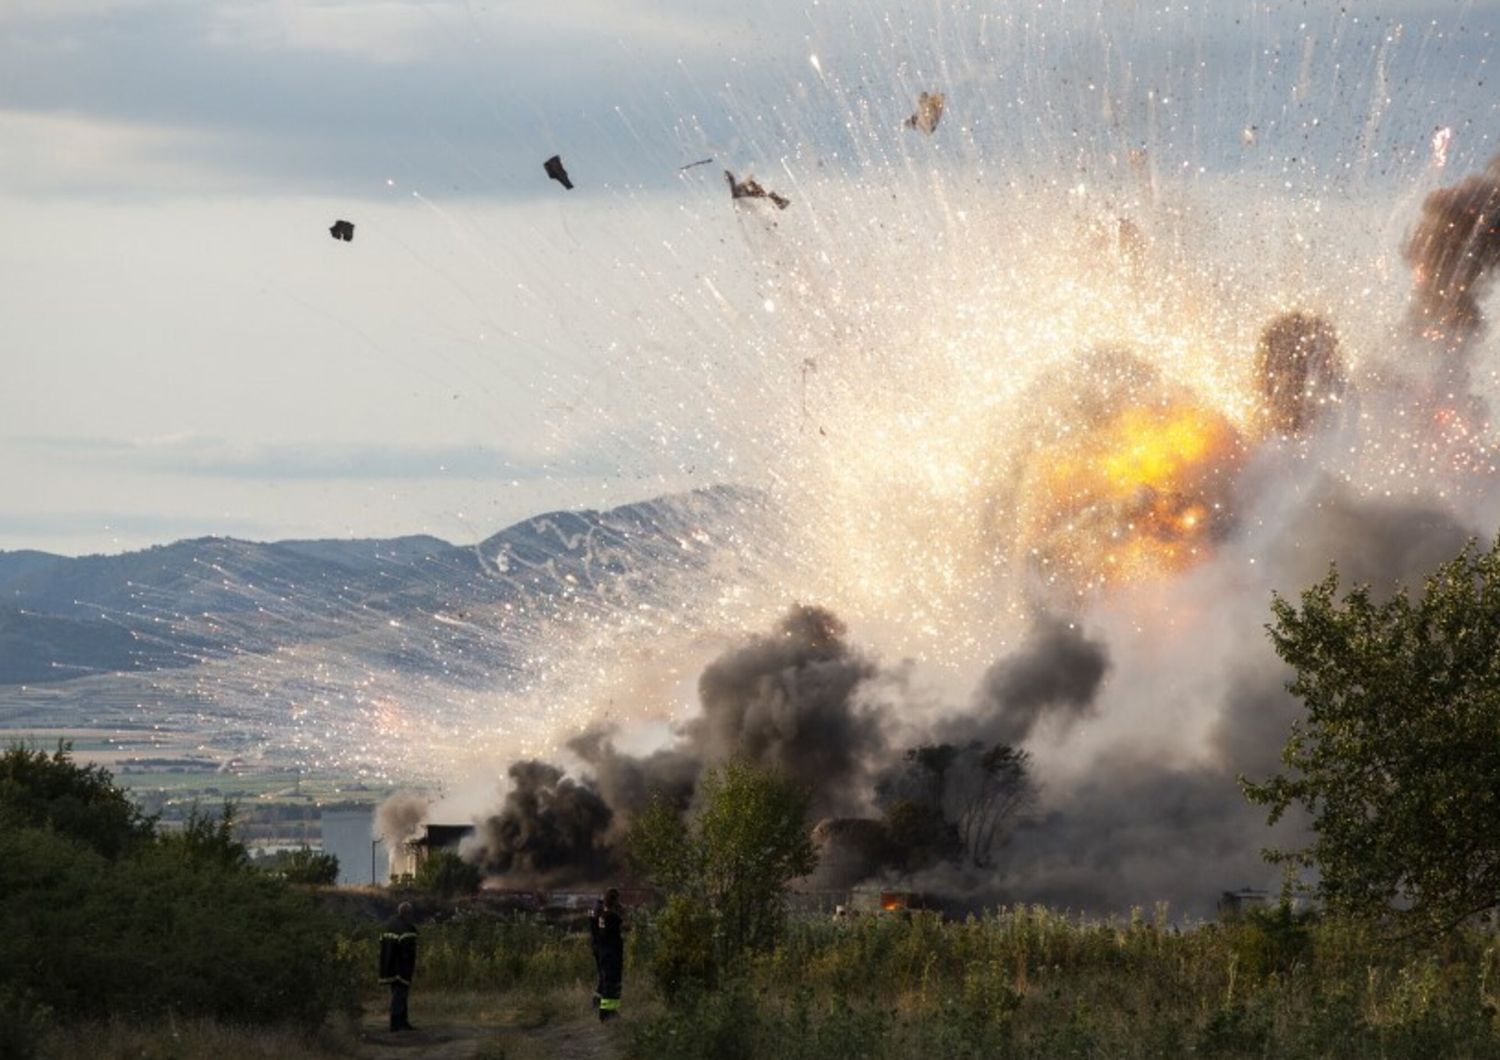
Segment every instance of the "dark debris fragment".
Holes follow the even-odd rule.
[[[559,155],[555,155],[544,161],[544,168],[548,178],[560,182],[567,190],[572,190],[574,186],[563,164]]]
[[[941,119],[944,110],[945,100],[944,94],[922,92],[918,98],[917,109],[906,121],[907,127],[919,130],[930,135],[935,131]]]
[[[731,190],[732,199],[753,198],[769,199],[779,209],[784,209],[790,205],[790,200],[774,192],[767,191],[761,184],[752,178],[748,178],[742,182],[736,180],[732,172],[726,170],[725,175]]]

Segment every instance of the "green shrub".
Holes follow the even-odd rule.
[[[337,927],[310,897],[260,873],[210,859],[198,862],[184,844],[153,844],[114,864],[52,833],[23,828],[0,834],[0,893],[6,893],[8,929],[0,938],[0,982],[23,982],[61,1015],[95,1017],[110,1015],[151,1016],[168,1010],[235,1020],[275,1020],[317,1025],[329,1010],[352,1001],[352,979],[336,950]]]
[[[0,894],[5,895],[6,927],[0,934],[0,984],[24,984],[28,998],[65,1018],[150,1017],[169,1012],[239,1021],[272,1021],[319,1025],[331,1009],[353,1004],[353,976],[338,944],[337,925],[306,894],[251,868],[245,848],[233,839],[231,806],[215,817],[193,812],[181,830],[156,836],[153,822],[137,815],[104,771],[72,764],[64,747],[51,757],[13,748],[0,761],[0,801],[11,827],[0,828]]]
[[[290,883],[306,885],[331,885],[337,882],[340,867],[337,856],[331,853],[303,847],[289,853],[280,871],[285,879]]]
[[[718,1060],[751,1060],[766,1053],[760,1049],[759,1035],[761,1024],[755,992],[745,980],[735,980],[716,990],[694,995],[691,1003],[671,1008],[662,1017],[634,1026],[628,1055],[646,1060],[702,1060],[705,1056]]]
[[[12,1060],[30,1060],[39,1055],[44,1038],[52,1023],[51,1009],[38,1002],[32,993],[17,985],[0,985],[0,1056]]]
[[[52,755],[14,742],[0,756],[0,826],[46,828],[72,839],[105,856],[114,858],[135,844],[151,839],[155,819],[142,815],[123,790],[113,784],[111,772],[95,765],[81,766],[71,760],[71,744],[61,741]]]
[[[431,895],[446,898],[474,894],[478,889],[482,878],[478,866],[465,861],[458,855],[449,851],[433,851],[423,859],[414,878],[414,885],[418,890]]]
[[[713,987],[717,977],[714,942],[716,927],[714,913],[705,904],[682,895],[674,895],[668,901],[665,908],[655,919],[655,945],[650,964],[650,971],[662,995],[671,1003],[687,993],[700,992]]]

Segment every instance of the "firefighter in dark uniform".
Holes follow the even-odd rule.
[[[601,998],[598,988],[598,981],[600,965],[600,948],[599,941],[600,937],[599,922],[604,913],[604,902],[602,896],[594,902],[589,919],[590,945],[591,953],[596,966],[596,988],[592,997],[593,1006],[597,1012]]]
[[[380,940],[379,965],[379,981],[391,987],[390,1012],[390,1031],[412,1030],[408,1018],[408,996],[416,965],[417,933],[412,920],[412,908],[410,902],[402,902],[398,907],[396,915],[384,923]]]
[[[598,975],[596,991],[599,1017],[602,1022],[616,1017],[619,1013],[623,971],[623,923],[618,889],[610,888],[596,907],[590,922],[591,943],[594,953]]]

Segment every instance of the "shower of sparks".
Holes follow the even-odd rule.
[[[1192,568],[1234,527],[1235,482],[1266,437],[1253,367],[1259,330],[1280,312],[1311,307],[1334,322],[1351,375],[1366,395],[1350,440],[1319,455],[1327,472],[1372,495],[1493,492],[1494,446],[1485,417],[1433,401],[1405,369],[1405,287],[1385,220],[1421,174],[1429,112],[1405,113],[1348,72],[1369,67],[1386,80],[1409,50],[1430,69],[1460,37],[1400,38],[1347,15],[1315,30],[1293,27],[1245,101],[1203,84],[1208,72],[1147,50],[1160,26],[1202,25],[1174,10],[1101,3],[1094,19],[1058,13],[1059,33],[1037,33],[1054,5],[974,19],[935,7],[924,30],[848,12],[808,61],[820,80],[810,91],[794,75],[772,91],[690,85],[717,113],[672,119],[662,168],[709,153],[739,172],[775,173],[795,203],[788,211],[731,210],[721,187],[673,203],[668,233],[647,191],[618,190],[610,226],[568,237],[569,248],[592,240],[586,269],[575,275],[573,251],[533,252],[535,281],[507,289],[517,349],[548,351],[559,324],[599,361],[542,363],[527,382],[570,430],[647,422],[623,447],[681,454],[682,471],[661,490],[721,481],[736,488],[661,507],[661,534],[622,524],[580,536],[573,526],[540,526],[539,535],[579,561],[568,571],[521,554],[471,555],[461,570],[390,561],[391,598],[413,600],[423,620],[402,623],[301,583],[294,563],[247,579],[232,564],[202,570],[202,611],[173,614],[146,591],[113,617],[147,639],[164,624],[206,644],[193,667],[134,676],[136,714],[189,697],[209,716],[306,763],[390,780],[541,749],[589,719],[669,718],[691,700],[697,671],[731,636],[764,626],[795,599],[833,608],[862,642],[893,658],[974,674],[1044,596],[1075,606]],[[915,84],[943,90],[950,111],[931,138],[902,135]],[[1099,389],[1101,364],[1136,364],[1152,383]],[[276,626],[317,628],[294,646],[266,647]],[[1447,165],[1450,127],[1431,136],[1431,164]],[[448,597],[422,597],[435,577]]]

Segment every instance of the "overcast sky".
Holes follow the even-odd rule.
[[[673,487],[671,453],[651,461],[640,409],[606,423],[568,421],[567,389],[590,377],[603,324],[567,320],[582,282],[567,258],[536,260],[564,231],[606,228],[605,250],[630,244],[675,170],[645,161],[674,150],[672,122],[658,118],[631,129],[615,107],[642,109],[653,67],[678,73],[678,86],[720,62],[753,27],[706,4],[672,6],[593,0],[548,4],[451,0],[9,0],[0,6],[0,295],[5,378],[0,390],[0,547],[105,552],[209,532],[255,537],[431,533],[465,541],[551,506],[614,503]],[[572,198],[542,174],[542,159],[563,150],[581,186]],[[336,217],[357,223],[352,245],[327,236]]]
[[[983,21],[960,22],[960,39],[945,38],[940,8],[736,0],[5,0],[0,4],[0,547],[111,552],[210,532],[255,538],[425,533],[471,541],[548,507],[610,504],[694,484],[683,470],[694,458],[652,437],[654,416],[639,389],[613,398],[610,353],[622,326],[649,332],[657,309],[648,303],[701,265],[677,244],[722,241],[729,224],[714,166],[680,177],[675,167],[704,154],[744,162],[773,159],[783,136],[775,103],[798,96],[820,53],[830,65],[863,46],[856,19],[882,25],[888,48],[873,60],[903,78],[891,106],[930,71],[949,83],[1007,77],[972,58]],[[1310,5],[1203,0],[1161,30],[1136,2],[1104,6],[1131,14],[1134,46],[1178,70],[1230,67],[1211,106],[1231,146],[1261,87],[1269,96],[1295,73],[1299,11]],[[1439,103],[1452,100],[1460,80],[1493,114],[1494,86],[1483,87],[1494,17],[1464,0],[1367,5],[1405,18],[1419,82],[1401,81],[1403,94],[1438,87]],[[1057,3],[1021,28],[1007,23],[1018,48],[1038,46],[1037,28],[1086,29],[1097,5]],[[833,143],[845,132],[836,112],[799,119],[798,135]],[[579,184],[574,194],[547,181],[541,160],[561,151]],[[1372,50],[1391,24],[1323,27],[1327,40],[1368,35]],[[1086,91],[1064,60],[1030,72]],[[354,243],[338,243],[326,234],[335,218],[357,224]],[[683,213],[680,204],[711,202],[718,213]],[[649,261],[646,287],[622,279]],[[1420,130],[1434,103],[1408,111]],[[1362,63],[1375,51],[1339,45]]]

